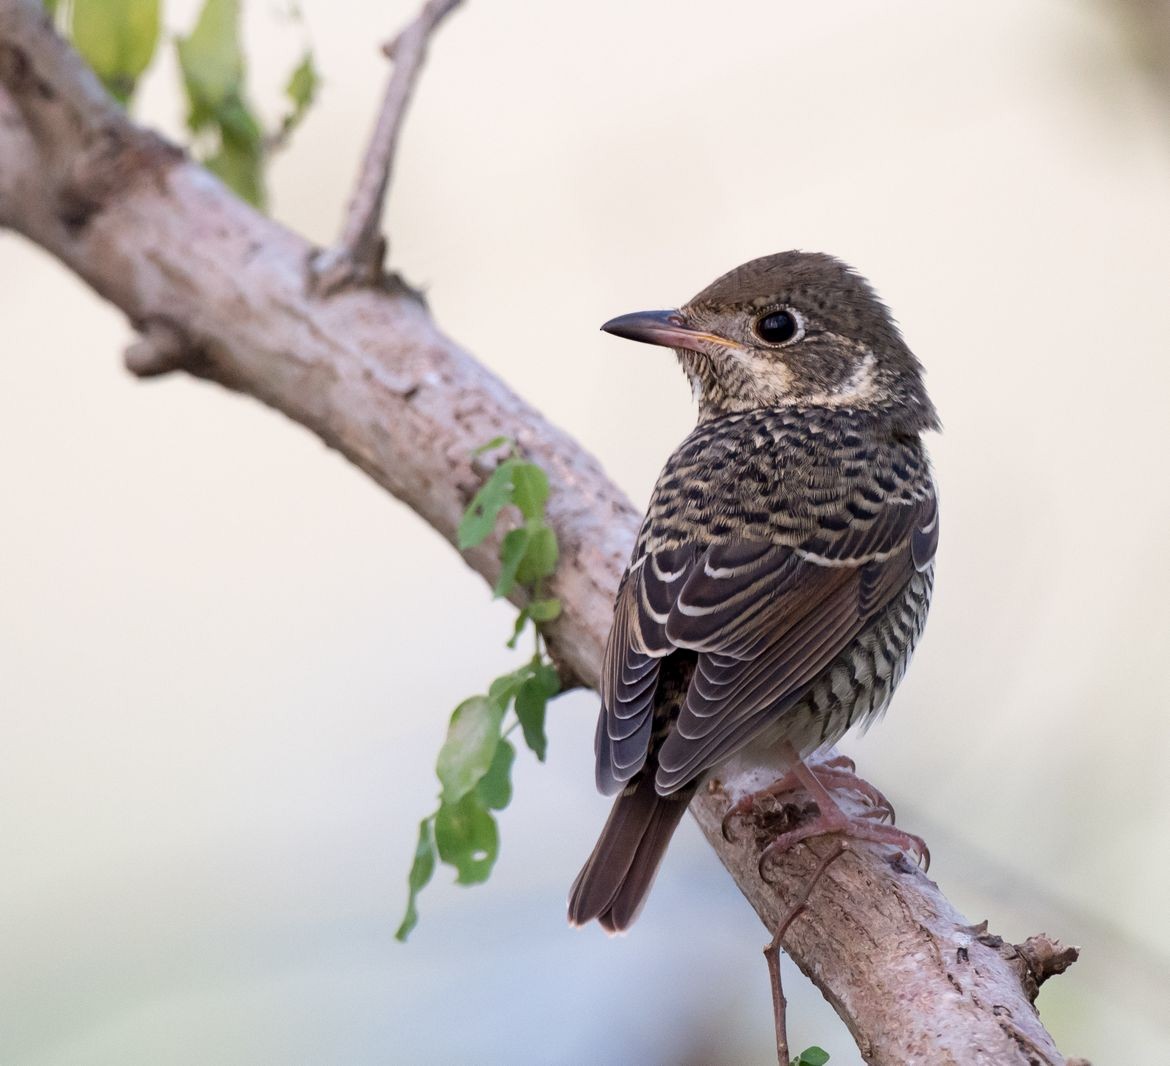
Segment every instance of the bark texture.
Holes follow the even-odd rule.
[[[562,544],[562,559],[550,592],[564,604],[564,615],[548,630],[549,644],[567,680],[595,687],[616,584],[635,535],[639,515],[592,457],[440,331],[417,294],[396,278],[325,293],[314,282],[312,264],[320,249],[244,204],[173,146],[128,121],[31,0],[0,0],[0,223],[45,248],[126,314],[141,336],[126,353],[127,367],[140,376],[182,370],[261,400],[316,433],[453,542],[460,515],[485,473],[469,459],[476,445],[505,432],[551,476],[550,517]],[[877,1064],[1031,1064],[1064,1062],[1031,1004],[1040,980],[1059,969],[1060,948],[1039,939],[1017,948],[968,925],[924,874],[881,849],[858,844],[831,867],[786,935],[783,947],[837,1008],[869,1062]],[[768,767],[745,766],[699,795],[691,809],[723,862],[767,927],[775,929],[818,864],[825,842],[797,848],[760,876],[758,858],[780,814],[764,812],[725,840],[719,825],[732,797],[770,777]],[[498,572],[497,541],[467,554],[466,561],[492,583]]]

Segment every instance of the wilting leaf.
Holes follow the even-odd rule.
[[[420,823],[418,840],[413,863],[408,877],[409,895],[405,916],[395,935],[399,941],[405,941],[418,922],[417,897],[419,893],[432,877],[435,866],[435,850],[432,831],[432,818],[427,818]]]

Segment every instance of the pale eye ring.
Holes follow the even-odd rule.
[[[778,346],[790,343],[804,334],[803,322],[799,314],[789,309],[781,308],[767,312],[756,319],[753,323],[752,329],[756,336],[767,345]]]

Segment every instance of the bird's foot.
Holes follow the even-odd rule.
[[[796,845],[813,837],[831,834],[840,834],[846,838],[893,846],[910,855],[927,870],[930,863],[929,849],[922,838],[890,825],[878,823],[865,815],[850,816],[830,801],[820,811],[812,820],[775,838],[762,852],[759,861],[760,877],[765,880],[764,869],[768,860],[789,850]]]
[[[810,765],[802,764],[802,769],[813,776],[826,792],[833,789],[855,792],[868,802],[872,809],[860,816],[881,821],[888,817],[892,826],[895,821],[895,811],[889,800],[873,785],[856,775],[854,762],[845,756],[837,756],[828,760]],[[806,779],[795,768],[782,776],[766,788],[743,797],[729,809],[722,822],[722,835],[731,843],[730,823],[737,818],[752,812],[761,799],[775,799],[801,791],[808,791],[817,799],[817,794],[806,787]]]

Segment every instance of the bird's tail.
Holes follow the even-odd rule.
[[[570,889],[568,915],[571,925],[582,925],[596,918],[607,931],[613,933],[625,930],[636,918],[651,887],[666,848],[693,794],[693,787],[664,797],[655,791],[654,774],[643,771],[617,798],[596,846]]]

